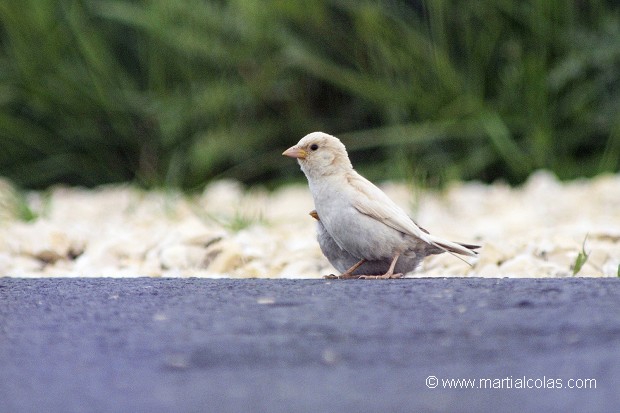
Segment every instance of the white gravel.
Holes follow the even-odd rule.
[[[211,184],[199,196],[187,196],[174,192],[147,192],[128,186],[107,186],[92,190],[59,187],[42,192],[34,192],[21,199],[10,184],[0,180],[0,275],[20,277],[133,277],[137,276],[214,277],[316,278],[335,271],[322,255],[316,242],[313,219],[307,214],[314,206],[306,185],[284,187],[272,193],[258,189],[244,190],[238,182],[222,181]],[[470,266],[447,254],[428,258],[412,276],[553,277],[573,277],[573,266],[585,240],[585,251],[590,255],[577,276],[617,276],[620,264],[620,175],[604,175],[594,179],[560,183],[552,174],[542,171],[533,175],[525,185],[515,189],[503,184],[457,183],[440,192],[413,190],[406,185],[386,183],[381,187],[400,205],[409,210],[418,223],[433,233],[458,241],[479,243],[483,246],[479,258]],[[31,208],[38,218],[28,222],[18,219],[20,206]]]

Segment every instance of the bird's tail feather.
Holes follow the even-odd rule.
[[[446,252],[458,259],[465,262],[471,266],[472,264],[467,261],[458,255],[465,255],[475,257],[479,254],[475,250],[481,247],[478,245],[459,243],[441,239],[430,235],[431,244],[440,249]]]
[[[481,247],[480,246],[460,243],[450,241],[435,237],[431,235],[430,238],[432,244],[437,247],[447,252],[450,252],[462,255],[477,256],[478,254],[475,250]]]
[[[479,245],[462,243],[458,242],[457,244],[468,249],[472,252],[477,255],[478,253],[476,250],[482,247]]]

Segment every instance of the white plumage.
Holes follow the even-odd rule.
[[[394,273],[394,268],[400,256],[410,260],[417,257],[417,261],[428,255],[443,252],[448,252],[471,256],[478,255],[474,250],[479,246],[461,244],[436,237],[424,231],[397,205],[381,190],[354,170],[345,147],[336,137],[320,132],[314,132],[301,139],[298,144],[285,151],[283,155],[297,158],[298,162],[307,178],[321,224],[337,245],[357,260],[378,261],[387,261],[392,264],[380,278],[395,278],[403,275]],[[352,271],[345,271],[344,278],[352,277]]]

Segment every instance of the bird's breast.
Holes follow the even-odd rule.
[[[360,212],[356,209],[352,198],[354,191],[348,190],[346,183],[327,180],[316,182],[309,182],[315,204],[315,208],[325,229],[332,237],[339,247],[359,259],[364,258],[369,260],[390,259],[395,251],[402,250],[404,241],[399,232],[379,221]]]

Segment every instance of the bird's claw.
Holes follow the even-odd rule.
[[[340,275],[328,274],[330,275],[325,275],[324,274],[323,279],[357,279],[360,277],[359,276],[346,273],[344,273]]]
[[[403,274],[401,273],[396,273],[398,274],[393,274],[373,275],[365,275],[359,276],[359,279],[396,279],[403,278]]]

